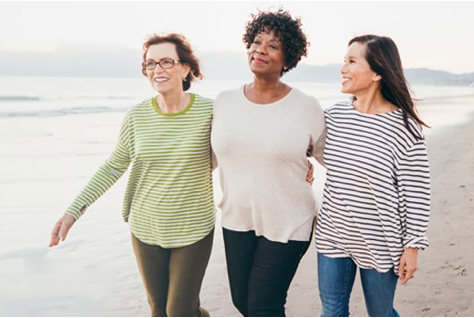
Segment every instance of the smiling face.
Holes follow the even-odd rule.
[[[371,69],[365,57],[366,49],[366,45],[354,41],[348,48],[347,53],[344,59],[344,63],[341,69],[341,73],[343,78],[341,92],[356,96],[367,92],[377,86],[380,80],[380,76],[373,71]]]
[[[248,60],[250,69],[254,74],[269,75],[275,75],[279,77],[284,66],[284,54],[281,41],[277,38],[275,38],[274,31],[268,32],[262,32],[256,35],[251,45],[248,50]]]
[[[146,75],[152,86],[155,90],[161,94],[166,94],[172,92],[183,92],[182,82],[189,72],[191,70],[187,64],[175,63],[173,67],[168,69],[164,69],[157,64],[153,70],[146,70]],[[154,44],[150,46],[146,54],[146,61],[160,62],[167,58],[175,61],[179,61],[179,57],[177,53],[175,45],[171,43]]]

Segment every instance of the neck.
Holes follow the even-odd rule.
[[[279,77],[277,78],[266,78],[256,77],[255,75],[253,83],[251,84],[250,85],[255,92],[262,93],[274,92],[277,91],[286,85],[282,82],[281,82]]]
[[[380,91],[377,86],[377,90],[372,90],[363,94],[359,94],[355,95],[356,99],[353,105],[355,109],[362,113],[369,114],[377,114],[389,112],[396,110],[398,108],[385,99],[382,95]]]
[[[161,111],[168,113],[176,113],[180,112],[185,109],[188,105],[190,100],[190,95],[184,92],[180,92],[176,94],[161,94],[156,97],[157,104]]]
[[[255,77],[253,82],[245,86],[244,92],[247,98],[253,102],[261,104],[266,104],[274,102],[284,97],[292,88],[286,84],[281,82],[279,78],[271,80],[259,78]]]

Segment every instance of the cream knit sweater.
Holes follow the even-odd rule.
[[[222,226],[227,229],[238,231],[254,231],[270,240],[285,243],[290,240],[309,241],[317,209],[316,200],[312,188],[305,180],[308,169],[307,151],[312,148],[314,153],[324,144],[325,130],[325,122],[322,108],[316,99],[294,88],[283,98],[276,102],[264,105],[253,103],[246,98],[242,87],[236,90],[223,92],[217,96],[214,106],[214,113],[211,137],[212,147],[217,159],[223,196],[218,206],[222,211]]]

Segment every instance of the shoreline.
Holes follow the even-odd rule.
[[[432,128],[426,138],[431,171],[432,193],[432,209],[428,231],[429,247],[418,255],[418,269],[414,278],[405,285],[398,285],[395,300],[395,307],[401,316],[418,317],[471,316],[474,311],[474,302],[472,298],[474,291],[474,280],[473,276],[474,256],[469,251],[474,239],[474,111],[467,115],[467,119],[461,123]],[[303,258],[290,288],[286,307],[288,316],[310,317],[320,316],[321,306],[318,294],[316,248],[313,240],[307,253]],[[210,311],[213,316],[239,316],[232,305],[227,287],[218,294],[209,290],[208,286],[204,286],[202,293],[204,306],[219,299],[220,307]],[[367,317],[361,284],[357,275],[354,285],[350,305],[351,316]],[[221,238],[216,237],[216,246]],[[228,280],[224,273],[221,279]]]
[[[431,246],[419,253],[419,269],[409,291],[403,290],[405,286],[399,287],[398,303],[402,304],[401,308],[407,306],[410,310],[402,311],[405,315],[414,316],[471,316],[474,312],[472,296],[474,292],[474,278],[472,270],[474,263],[474,255],[469,252],[474,240],[474,111],[467,115],[468,119],[461,124],[444,127],[427,137],[428,155],[430,159],[432,184],[432,209],[428,231],[428,238]]]
[[[67,240],[54,248],[47,248],[50,230],[61,213],[111,151],[116,143],[118,126],[122,118],[120,113],[52,117],[31,117],[1,118],[0,148],[4,149],[0,189],[4,196],[0,210],[0,215],[4,221],[0,227],[0,239],[5,243],[0,252],[1,281],[4,288],[0,289],[0,316],[61,316],[108,316],[112,317],[149,316],[148,304],[133,254],[128,226],[122,219],[120,214],[127,175],[123,177],[109,192],[96,202],[73,228]],[[456,113],[456,109],[474,109],[474,96],[433,105],[435,117],[446,113],[426,134],[432,177],[432,211],[428,234],[430,248],[419,253],[419,268],[414,278],[405,286],[399,286],[396,294],[395,307],[402,316],[473,316],[474,304],[471,298],[474,293],[473,256],[469,248],[474,239],[474,112]],[[224,250],[218,212],[213,250],[202,288],[201,303],[213,316],[232,317],[239,316],[231,301],[225,265]],[[316,249],[313,241],[302,261],[290,288],[286,307],[288,316],[312,317],[320,315],[321,308],[318,295]],[[356,277],[350,308],[352,316],[367,316],[360,285]],[[430,111],[432,104],[424,103],[423,108]],[[455,118],[462,118],[461,122],[449,125]],[[219,198],[217,190],[216,204]]]

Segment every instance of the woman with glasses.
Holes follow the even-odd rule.
[[[296,67],[301,58],[307,54],[307,41],[299,19],[295,19],[287,12],[280,9],[275,11],[257,13],[247,24],[243,39],[247,49],[247,56],[250,70],[253,74],[253,81],[236,89],[220,93],[215,100],[211,143],[219,165],[219,173],[223,196],[219,206],[222,210],[222,223],[228,274],[233,303],[243,316],[285,316],[285,304],[289,287],[300,261],[310,244],[316,211],[316,201],[311,185],[305,181],[308,170],[307,154],[314,155],[324,140],[325,123],[323,111],[316,99],[281,81],[282,75]]]
[[[133,107],[126,113],[115,149],[55,225],[51,234],[50,246],[54,246],[65,239],[70,229],[91,204],[107,191],[124,173],[131,165],[131,171],[126,190],[123,207],[123,218],[130,225],[132,243],[151,309],[152,316],[209,316],[206,310],[200,306],[199,293],[212,248],[215,219],[215,206],[213,198],[210,136],[213,102],[196,94],[186,92],[194,79],[201,78],[199,62],[186,39],[178,34],[152,35],[144,44],[142,71],[158,94]]]

